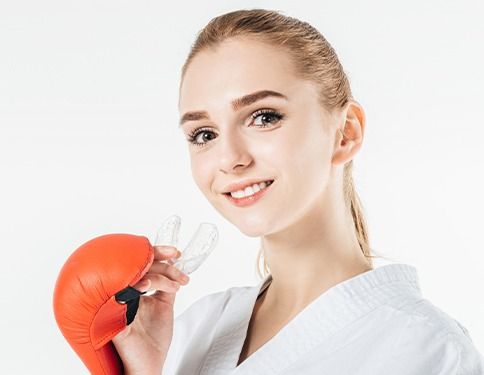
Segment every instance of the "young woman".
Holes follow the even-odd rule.
[[[352,179],[352,161],[362,144],[365,127],[364,109],[352,96],[348,80],[334,50],[321,34],[309,24],[273,11],[254,9],[231,12],[215,18],[200,32],[182,69],[179,100],[180,126],[188,141],[192,172],[196,184],[216,210],[247,236],[260,237],[266,275],[259,285],[252,287],[236,287],[202,297],[173,321],[173,304],[178,288],[172,286],[173,281],[187,284],[165,260],[178,256],[174,247],[156,247],[157,259],[150,272],[137,286],[138,290],[158,289],[154,295],[142,297],[135,321],[113,340],[128,374],[210,375],[275,374],[394,374],[484,374],[484,359],[474,346],[465,327],[422,297],[415,267],[405,264],[391,264],[373,268],[366,225]]]

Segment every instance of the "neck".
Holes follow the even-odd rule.
[[[261,245],[264,250],[264,257],[271,271],[272,281],[265,293],[263,305],[265,310],[284,315],[294,315],[329,288],[347,279],[372,269],[360,248],[356,235],[352,219],[347,213],[340,187],[328,185],[328,188],[316,203],[311,205],[311,210],[293,222],[292,225],[278,232],[261,237]]]

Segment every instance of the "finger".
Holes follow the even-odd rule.
[[[143,279],[133,287],[143,293],[147,292],[153,289],[153,293],[142,295],[143,296],[150,296],[157,299],[162,302],[172,305],[174,304],[174,302],[177,290],[169,291],[170,292],[158,290],[151,288],[152,284],[150,279]],[[141,299],[140,304],[143,303]]]
[[[176,267],[167,263],[161,262],[153,262],[153,263],[148,272],[151,273],[157,273],[162,274],[168,277],[173,281],[177,281],[181,284],[186,285],[190,279],[189,276]]]
[[[170,293],[173,293],[179,290],[180,284],[176,281],[171,280],[167,277],[161,274],[147,273],[137,285],[141,283],[145,280],[149,280],[150,284],[149,289],[153,289],[162,291]]]
[[[150,289],[151,285],[151,281],[148,279],[142,279],[132,287],[142,293],[144,293],[148,291]]]
[[[174,304],[177,293],[176,291],[172,293],[169,293],[160,291],[156,291],[152,296],[152,298],[154,298],[166,304],[173,306]]]
[[[154,260],[167,260],[173,258],[177,258],[182,255],[181,254],[181,253],[176,247],[172,246],[167,246],[155,245],[157,246],[153,246],[154,250]]]

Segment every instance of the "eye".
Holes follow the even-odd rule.
[[[254,126],[264,128],[276,123],[284,118],[284,115],[274,110],[263,109],[255,112],[251,115],[251,119],[255,120],[260,117],[263,121],[254,125],[250,124],[249,126]],[[215,133],[208,128],[196,128],[187,136],[187,141],[197,146],[204,146],[209,142],[200,141],[199,138],[204,138],[209,141],[215,138],[211,136],[207,139],[208,138],[203,136],[206,134],[214,135]],[[269,124],[267,124],[268,119],[272,119],[271,118],[276,120],[274,121],[269,121]],[[198,137],[201,135],[203,137]],[[255,123],[255,121],[252,122]]]
[[[197,146],[201,146],[206,144],[206,142],[200,142],[196,140],[199,138],[199,135],[210,134],[215,134],[214,132],[209,130],[209,128],[197,128],[190,133],[187,138],[187,141]],[[209,137],[208,141],[214,138],[210,137]]]
[[[280,121],[284,116],[280,113],[272,110],[268,110],[264,109],[263,110],[259,110],[252,114],[252,117],[254,120],[260,117],[261,117],[261,119],[265,117],[266,119],[271,118],[276,119],[275,123],[276,122]],[[269,126],[264,123],[267,121],[263,121],[263,124],[257,124],[257,126],[264,127]]]

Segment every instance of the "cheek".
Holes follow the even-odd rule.
[[[220,183],[221,183],[220,178],[221,172],[219,171],[220,167],[219,161],[215,154],[210,152],[211,150],[207,152],[196,155],[192,155],[190,158],[192,176],[199,189],[206,198],[211,202],[219,198],[218,188],[219,190],[221,188]]]
[[[293,128],[281,137],[278,143],[277,150],[274,150],[274,154],[292,165],[305,169],[304,166],[305,166],[313,162],[318,153],[317,149],[321,149],[321,142],[318,138],[318,136],[305,127],[302,129],[297,129]]]
[[[210,189],[210,181],[211,175],[209,163],[205,163],[200,159],[202,158],[192,157],[190,160],[192,177],[199,188],[205,195]]]
[[[283,146],[276,155],[281,155],[288,169],[287,172],[291,174],[291,179],[297,184],[307,184],[306,188],[310,188],[311,185],[319,186],[326,177],[330,168],[330,161],[332,150],[332,146],[326,134],[320,129],[308,125],[304,130],[293,132],[285,137]]]

